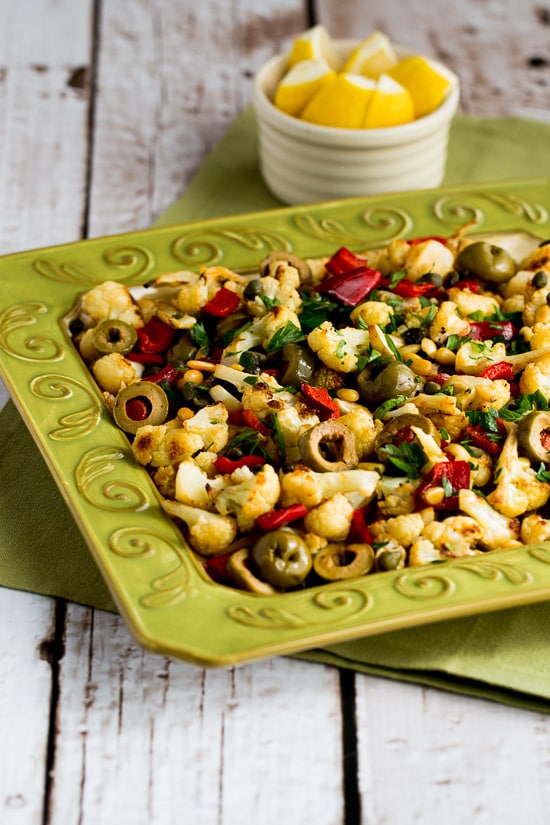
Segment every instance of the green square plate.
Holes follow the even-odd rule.
[[[550,236],[550,178],[432,190],[273,210],[103,238],[0,257],[0,373],[42,453],[133,635],[147,648],[201,665],[225,666],[434,621],[550,599],[550,548],[544,545],[500,551],[425,567],[411,568],[269,597],[246,593],[211,582],[200,570],[177,528],[163,513],[156,490],[146,471],[135,463],[125,435],[114,425],[102,397],[70,341],[65,320],[80,293],[107,279],[134,286],[175,269],[220,264],[241,270],[252,269],[271,249],[286,248],[306,257],[330,254],[343,244],[356,251],[381,245],[399,236],[447,235],[470,220],[478,233],[505,232],[536,241]]]

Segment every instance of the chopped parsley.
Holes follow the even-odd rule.
[[[304,340],[304,335],[301,329],[290,321],[287,321],[285,325],[277,330],[267,344],[265,348],[267,352],[272,352],[280,349],[287,344]]]
[[[426,454],[418,442],[402,442],[399,444],[387,443],[379,449],[387,456],[389,461],[396,467],[404,472],[409,478],[414,479],[420,478],[422,469],[427,460]]]

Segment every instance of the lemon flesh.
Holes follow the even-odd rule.
[[[298,63],[305,60],[311,60],[323,58],[331,67],[336,68],[337,61],[333,51],[332,40],[326,28],[320,24],[318,24],[307,30],[294,39],[291,48],[288,59],[288,66],[291,68]]]
[[[274,102],[277,108],[289,115],[297,117],[302,111],[313,95],[327,82],[334,76],[334,72],[323,58],[318,59],[301,61],[290,69],[282,79],[278,85],[275,93]]]
[[[434,111],[443,101],[454,84],[456,78],[452,72],[444,67],[438,67],[428,58],[420,56],[411,56],[403,59],[386,72],[410,92],[413,101],[415,118],[422,117]]]
[[[363,128],[386,128],[411,122],[414,118],[414,109],[412,97],[408,90],[403,87],[387,74],[381,74],[378,80],[376,88],[368,103],[363,124]]]
[[[374,32],[357,46],[350,55],[344,65],[344,71],[348,73],[354,73],[373,78],[377,78],[397,63],[397,57],[389,38],[381,32]]]
[[[302,120],[319,125],[337,128],[359,129],[363,127],[367,107],[376,87],[376,82],[370,78],[344,73],[335,74],[312,97],[300,116]]]

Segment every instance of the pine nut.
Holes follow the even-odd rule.
[[[185,383],[202,384],[204,380],[204,375],[200,370],[196,369],[187,369],[183,376],[183,382]]]
[[[445,496],[445,490],[439,486],[435,486],[425,491],[423,496],[426,503],[432,506],[439,504],[444,500]]]
[[[453,351],[446,347],[439,347],[434,354],[434,357],[437,362],[441,364],[450,366],[454,365],[456,357]]]
[[[354,389],[350,388],[344,388],[337,391],[336,395],[340,400],[350,402],[355,402],[359,400],[360,396],[358,391]]]
[[[421,349],[427,356],[432,357],[434,356],[437,349],[437,346],[433,340],[427,337],[424,337],[421,342]]]
[[[195,369],[203,372],[207,372],[214,373],[216,364],[201,360],[191,360],[187,362],[187,368],[191,370]]]

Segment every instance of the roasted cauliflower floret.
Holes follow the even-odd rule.
[[[522,542],[526,544],[535,544],[550,541],[550,520],[545,518],[538,514],[530,514],[522,520],[520,533]]]
[[[549,353],[526,365],[519,379],[519,386],[521,394],[530,394],[540,390],[547,399],[550,399],[550,353]]]
[[[192,316],[200,312],[202,308],[218,291],[222,286],[235,292],[241,299],[246,281],[244,277],[227,268],[220,266],[214,266],[203,269],[199,274],[185,271],[178,273],[180,287],[174,299],[174,304],[182,313]]]
[[[496,487],[487,497],[488,503],[498,511],[509,518],[518,516],[528,511],[537,509],[545,505],[550,497],[550,483],[538,481],[536,471],[532,468],[528,459],[519,457],[518,452],[517,424],[509,423],[507,436],[495,466],[494,477],[496,481]]]
[[[470,489],[460,489],[459,494],[459,509],[474,519],[482,529],[482,536],[480,540],[480,546],[484,549],[490,550],[510,546],[517,546],[520,532],[520,524],[517,518],[505,516],[490,505],[487,500]]]
[[[274,509],[280,494],[280,484],[278,475],[271,465],[266,464],[255,474],[247,467],[240,468],[232,473],[230,479],[230,483],[214,494],[214,505],[217,511],[224,515],[233,514],[236,518],[240,532],[249,532],[254,528],[256,519],[260,516]]]
[[[432,273],[444,276],[452,270],[454,265],[454,255],[448,247],[435,239],[429,239],[413,244],[409,244],[403,260],[403,266],[407,271],[407,277],[415,282],[424,275]]]
[[[192,459],[186,459],[178,465],[175,480],[174,498],[184,504],[209,510],[213,509],[212,500],[215,492],[221,489],[224,484],[223,476],[210,478],[204,470]]]
[[[384,516],[396,516],[402,514],[408,514],[414,510],[414,493],[420,481],[405,478],[401,476],[380,476],[377,483],[378,508]]]
[[[105,391],[116,395],[120,389],[134,383],[138,377],[134,363],[126,358],[120,353],[111,353],[101,357],[94,361],[91,367],[94,377],[101,388]]]
[[[498,410],[510,401],[511,395],[509,382],[503,379],[492,380],[472,375],[455,375],[443,384],[444,388],[452,387],[456,403],[461,411],[474,410],[486,411],[491,408]]]
[[[338,422],[348,428],[353,434],[355,438],[355,446],[358,460],[362,461],[368,457],[373,451],[376,438],[382,427],[381,422],[375,420],[373,414],[365,407],[357,405],[350,411],[339,417]]]
[[[375,324],[384,326],[390,322],[394,313],[394,308],[390,305],[382,301],[369,300],[360,304],[353,309],[350,315],[350,319],[356,326],[363,325],[363,327]]]
[[[165,499],[161,502],[163,508],[171,517],[179,519],[186,525],[190,544],[195,551],[204,556],[216,556],[225,553],[237,536],[237,522],[233,517],[211,512],[176,501]]]
[[[346,494],[354,508],[362,507],[371,500],[375,493],[379,476],[377,472],[370,470],[355,469],[338,472],[317,472],[301,465],[297,468],[281,476],[281,506],[288,506],[292,504],[301,503],[309,508],[317,506],[323,501],[339,493]]]
[[[455,371],[469,375],[478,375],[490,365],[505,360],[507,356],[506,347],[504,343],[500,342],[494,342],[485,341],[481,342],[475,341],[468,341],[458,348],[456,355],[455,364]]]
[[[132,444],[132,450],[139,463],[156,467],[177,464],[201,451],[210,449],[219,453],[226,445],[228,440],[227,409],[221,404],[207,406],[182,423],[178,420],[155,426],[147,425],[138,429]]]
[[[301,454],[298,445],[298,443],[302,435],[320,422],[319,417],[314,413],[303,403],[299,402],[298,404],[292,406],[288,405],[279,410],[275,414],[284,445],[285,458],[286,464],[293,464],[301,460]]]
[[[441,303],[434,317],[429,329],[430,338],[437,344],[444,344],[450,335],[456,335],[461,337],[465,337],[469,334],[471,327],[470,323],[459,311],[457,304],[453,301],[448,300]]]
[[[334,542],[343,541],[348,535],[351,525],[354,508],[344,494],[337,493],[309,511],[304,520],[304,525],[307,531],[314,533]]]
[[[142,327],[144,322],[138,306],[127,287],[113,281],[106,281],[91,289],[82,296],[79,309],[79,317],[86,328],[96,327],[100,322],[107,320],[118,319],[136,328]]]
[[[309,333],[307,340],[309,346],[326,366],[338,372],[350,373],[358,370],[358,357],[370,347],[370,337],[368,331],[351,327],[345,327],[337,330],[330,321],[326,321]]]
[[[459,312],[464,316],[479,312],[486,316],[491,316],[498,312],[500,308],[501,300],[500,296],[489,294],[484,294],[473,292],[467,289],[460,289],[456,287],[450,287],[448,291],[449,300],[455,303],[458,307]]]
[[[251,315],[260,317],[266,314],[269,304],[274,302],[285,306],[295,312],[299,311],[302,301],[298,290],[300,286],[300,274],[297,268],[286,262],[274,261],[269,266],[267,275],[261,277],[262,293],[251,300],[246,301],[247,308]]]
[[[441,521],[431,521],[422,532],[422,538],[428,539],[441,553],[445,557],[456,557],[477,555],[476,545],[482,540],[483,531],[481,527],[473,517],[461,515],[447,517]]]
[[[224,348],[220,362],[225,365],[230,365],[238,362],[242,353],[256,347],[268,348],[273,336],[290,323],[300,331],[300,322],[297,314],[291,309],[283,305],[275,305],[263,316],[258,318],[242,331]]]
[[[383,542],[389,536],[399,543],[403,547],[408,548],[419,538],[427,524],[433,520],[434,516],[433,508],[426,508],[426,510],[399,515],[389,518],[375,521],[370,524],[370,528],[375,543]]]

